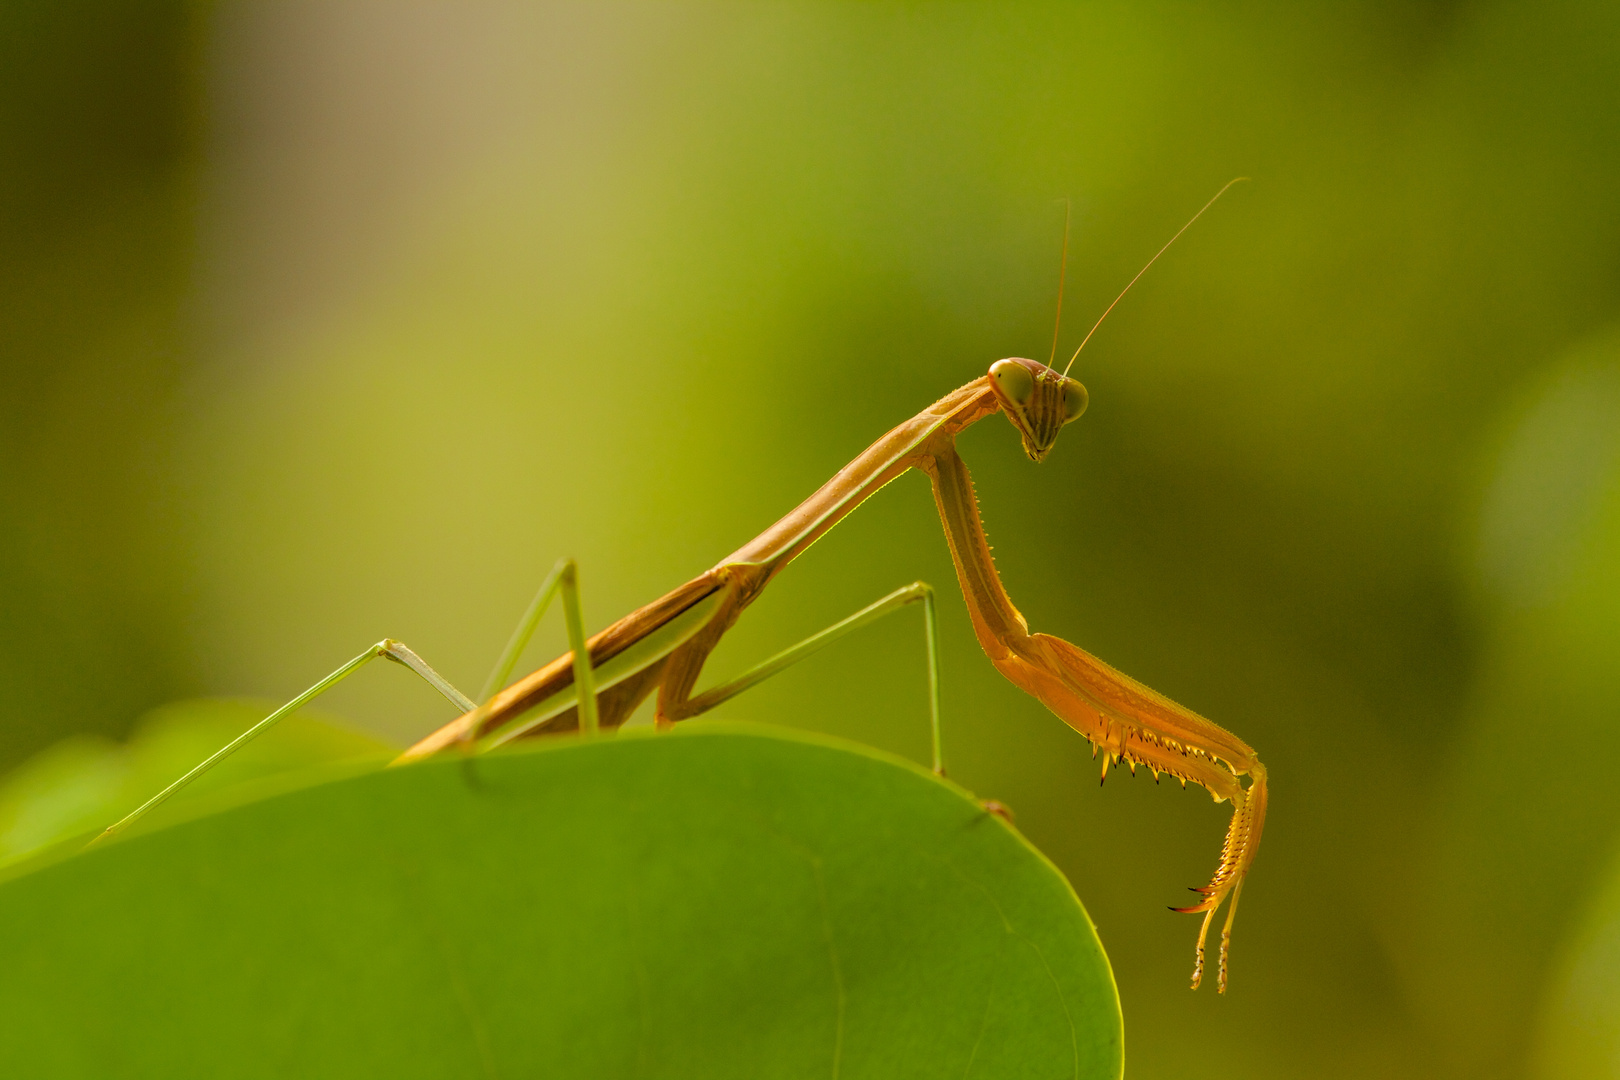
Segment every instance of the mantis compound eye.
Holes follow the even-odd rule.
[[[1017,405],[1027,404],[1034,391],[1034,377],[1027,367],[1012,358],[998,361],[991,366],[990,373],[998,389],[1005,399]]]
[[[1083,384],[1071,379],[1066,379],[1064,391],[1065,423],[1071,422],[1083,414],[1088,405],[1088,393]]]

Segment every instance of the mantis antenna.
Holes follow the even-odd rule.
[[[1246,181],[1249,177],[1238,177],[1229,181],[1196,213],[1171,238],[1147,263],[1127,285],[1102,314],[1082,341],[1063,372],[1066,378],[1073,363],[1097,329],[1117,304],[1132,287],[1180,236],[1232,186],[1239,182]],[[1067,235],[1065,241],[1065,254],[1066,256]]]
[[[1061,311],[1065,288],[1067,250],[1069,242],[1072,207],[1070,199],[1064,196],[1065,212],[1065,226],[1060,263],[1060,277],[1052,347],[1047,368],[1053,367],[1061,323]]]

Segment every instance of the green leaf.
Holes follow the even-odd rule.
[[[731,724],[696,724],[673,735],[558,741],[534,750],[428,763],[321,783],[94,849],[0,885],[0,1074],[11,1076],[766,1077],[1119,1077],[1122,1024],[1112,976],[1090,921],[1064,878],[1017,833],[963,792],[908,763],[841,742]]]

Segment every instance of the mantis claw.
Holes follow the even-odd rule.
[[[1010,808],[996,800],[986,800],[981,802],[981,808],[988,813],[1001,818],[1009,824],[1014,824],[1014,815]]]

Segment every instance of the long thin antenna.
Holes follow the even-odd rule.
[[[1052,347],[1048,365],[1049,369],[1055,361],[1055,357],[1061,323],[1061,311],[1065,287],[1067,252],[1069,243],[1072,206],[1069,198],[1064,196],[1065,212],[1065,226],[1060,264],[1060,279]]]
[[[1177,232],[1147,263],[1113,301],[1093,326],[1074,353],[1065,369],[1065,377],[1080,353],[1097,329],[1120,300],[1177,239],[1234,184],[1248,180],[1248,177],[1237,177],[1227,183],[1196,213]]]

